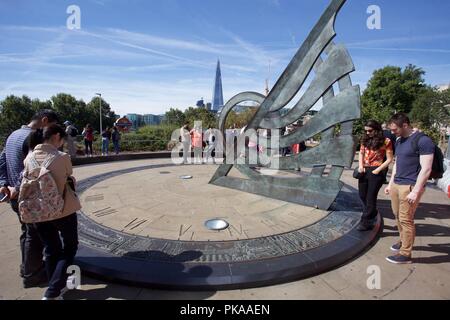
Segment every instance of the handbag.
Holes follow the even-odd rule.
[[[365,174],[364,172],[362,173],[359,172],[359,167],[360,166],[356,167],[353,173],[353,178],[357,179],[358,180],[362,179],[363,177],[364,179]],[[364,147],[364,151],[365,153],[365,149]]]
[[[353,173],[353,178],[357,179],[358,180],[362,179],[363,177],[364,179],[365,173],[360,173],[359,171],[359,167],[358,167],[356,168],[355,169]]]
[[[67,186],[71,188],[72,191],[76,192],[75,183],[74,179],[70,176],[67,179]]]

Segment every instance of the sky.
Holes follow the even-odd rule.
[[[9,95],[27,95],[32,98],[47,99],[60,92],[69,93],[88,102],[98,91],[117,113],[162,114],[170,108],[185,109],[193,105],[201,98],[211,102],[217,59],[221,61],[225,101],[243,91],[264,92],[266,79],[273,85],[282,73],[329,3],[328,0],[72,0],[0,0],[0,101]],[[348,0],[338,16],[335,27],[337,34],[334,42],[345,44],[353,59],[356,70],[351,76],[354,83],[364,89],[374,70],[390,65],[403,67],[410,63],[426,70],[425,80],[432,85],[450,84],[450,0]],[[381,10],[381,30],[370,30],[367,26],[369,5],[378,5]],[[67,23],[69,16],[66,9],[71,5],[77,5],[81,11],[80,29],[68,30]]]

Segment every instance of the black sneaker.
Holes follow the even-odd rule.
[[[411,257],[407,257],[399,254],[398,255],[387,257],[389,258],[386,258],[387,261],[394,264],[410,264],[412,263],[412,259]]]
[[[42,272],[38,274],[38,275],[31,278],[25,279],[23,279],[23,288],[25,289],[39,287],[46,287],[48,284],[48,278],[45,272]]]
[[[400,252],[402,245],[402,243],[400,242],[397,243],[391,246],[391,251],[396,252]]]

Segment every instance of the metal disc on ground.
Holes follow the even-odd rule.
[[[229,227],[229,223],[226,221],[222,219],[213,219],[205,222],[205,227],[210,230],[217,231],[221,231],[226,229]]]

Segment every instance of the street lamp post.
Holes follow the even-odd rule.
[[[96,93],[97,96],[99,96],[99,110],[100,126],[100,135],[101,135],[103,130],[102,129],[102,100],[101,98],[102,94],[100,93]]]

